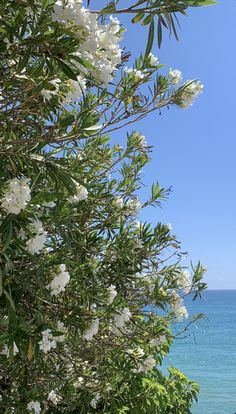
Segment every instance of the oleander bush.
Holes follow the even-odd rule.
[[[169,193],[155,181],[146,200],[142,199],[141,171],[150,160],[151,149],[145,138],[136,128],[138,120],[165,107],[189,108],[203,88],[198,80],[182,81],[182,73],[175,69],[168,72],[151,51],[154,43],[154,29],[158,28],[158,44],[162,39],[162,30],[169,29],[177,35],[174,20],[175,12],[185,13],[187,7],[214,3],[210,1],[138,1],[127,9],[120,9],[117,1],[95,12],[100,3],[94,0],[83,5],[80,0],[19,0],[15,1],[1,0],[0,60],[0,156],[0,325],[0,412],[5,414],[44,413],[90,414],[95,413],[127,413],[190,414],[193,400],[197,398],[198,386],[175,368],[164,374],[160,365],[175,338],[170,326],[189,317],[183,299],[186,294],[192,293],[195,299],[206,286],[202,279],[204,269],[199,263],[189,271],[181,264],[181,247],[169,224],[157,223],[153,226],[138,219],[143,208],[158,207]],[[128,54],[121,51],[120,42],[126,31],[116,16],[129,12],[134,23],[150,25],[146,49],[131,66]],[[126,127],[132,123],[134,130],[128,134],[125,146],[110,140],[114,129],[126,136]]]

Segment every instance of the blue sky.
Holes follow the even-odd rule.
[[[211,289],[236,289],[236,224],[235,216],[236,208],[236,179],[235,164],[236,154],[235,125],[236,117],[234,97],[235,90],[236,38],[236,0],[223,0],[217,6],[192,9],[188,18],[181,18],[180,42],[173,38],[165,37],[160,51],[156,45],[153,51],[166,66],[166,71],[171,67],[182,71],[185,80],[199,78],[204,85],[204,92],[198,99],[192,108],[185,110],[176,109],[164,110],[161,117],[157,114],[150,116],[134,127],[146,136],[148,143],[154,146],[151,164],[144,169],[143,182],[148,186],[157,179],[161,185],[167,187],[172,186],[173,191],[162,209],[153,209],[143,214],[143,218],[154,223],[158,221],[171,223],[175,234],[182,243],[182,249],[189,251],[189,257],[195,264],[199,259],[208,269],[206,280]],[[135,55],[144,50],[146,38],[144,30],[139,26],[130,24],[123,43]]]

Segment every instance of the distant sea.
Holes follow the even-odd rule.
[[[205,313],[205,319],[198,322],[190,328],[186,338],[176,340],[170,353],[164,363],[164,367],[175,366],[193,380],[198,382],[200,386],[199,403],[193,406],[192,414],[236,414],[236,290],[207,290],[203,295],[204,299],[193,302],[187,297],[185,301],[190,316],[199,313]],[[177,331],[183,327],[181,322],[176,329]]]

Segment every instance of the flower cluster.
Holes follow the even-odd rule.
[[[197,97],[202,91],[203,90],[203,86],[199,81],[193,80],[195,81],[189,81],[185,83],[184,89],[181,95],[181,107],[186,109],[187,108],[192,105],[194,101]]]
[[[178,322],[182,321],[183,319],[187,319],[188,317],[188,313],[186,308],[183,304],[183,300],[179,295],[177,292],[174,291],[171,293],[170,304]]]
[[[52,402],[52,404],[56,406],[62,399],[62,397],[57,394],[55,390],[51,390],[49,394],[48,395],[47,400],[51,402]]]
[[[152,66],[158,66],[159,62],[159,59],[151,53],[150,53],[148,57],[149,59],[149,64]]]
[[[138,361],[138,366],[133,371],[136,373],[147,372],[153,369],[156,365],[157,364],[155,359],[152,355],[149,356],[143,360],[139,362]]]
[[[182,74],[180,70],[174,69],[176,70],[170,69],[169,73],[168,74],[169,83],[173,85],[178,85],[182,80]]]
[[[67,273],[66,268],[64,264],[61,264],[57,272],[53,274],[54,278],[53,277],[52,281],[45,287],[50,290],[50,294],[53,295],[57,296],[58,295],[65,290],[66,285],[68,284],[70,280],[70,276],[68,272]]]
[[[149,343],[150,347],[155,347],[159,349],[163,344],[164,343],[165,343],[167,339],[165,335],[160,335],[159,337],[153,338],[151,339]]]
[[[146,137],[142,134],[136,131],[132,134],[132,137],[135,141],[137,144],[138,148],[145,148],[147,145]]]
[[[113,321],[114,325],[112,327],[112,331],[116,336],[120,336],[123,334],[123,330],[125,326],[125,324],[129,322],[132,316],[131,312],[130,311],[127,307],[125,308],[114,316]]]
[[[40,252],[43,248],[46,242],[47,238],[47,232],[43,229],[42,222],[38,220],[36,220],[30,225],[30,229],[35,235],[31,239],[27,240],[26,244],[27,246],[27,250],[32,254],[36,254]]]
[[[117,295],[117,292],[114,285],[111,285],[108,289],[109,295],[107,303],[109,304],[113,304],[112,303]]]
[[[28,184],[30,180],[27,178],[17,179],[19,178],[14,178],[8,183],[8,187],[3,197],[1,205],[4,210],[8,213],[18,214],[23,210],[25,209],[27,205],[31,198],[31,193],[30,188]]]
[[[82,97],[86,90],[86,82],[85,80],[81,75],[77,76],[77,81],[71,80],[70,79],[67,83],[68,88],[68,92],[64,94],[64,96],[63,103],[66,104],[70,105],[75,103]]]
[[[90,404],[92,408],[96,409],[98,401],[102,398],[101,397],[100,393],[96,393],[96,394],[92,400],[91,400]]]
[[[94,336],[98,333],[99,325],[99,320],[97,317],[92,323],[88,329],[84,332],[83,337],[86,341],[91,341],[93,337]]]
[[[126,206],[130,215],[134,216],[138,216],[140,212],[140,210],[142,206],[140,200],[136,197],[137,198],[130,199],[127,201]]]
[[[88,196],[88,192],[86,188],[82,185],[76,183],[76,194],[72,196],[69,197],[68,200],[71,203],[73,203],[85,200]]]
[[[124,71],[130,79],[131,79],[137,82],[138,81],[144,79],[145,75],[145,73],[140,70],[139,70],[135,68],[127,68],[127,66],[124,70]]]
[[[183,270],[178,276],[178,281],[177,279],[178,287],[186,294],[190,293],[191,289],[191,284],[190,275],[188,271],[187,270]]]
[[[121,30],[119,21],[111,16],[108,24],[98,24],[98,16],[82,6],[82,1],[69,0],[66,4],[61,0],[59,0],[55,3],[52,15],[52,20],[73,28],[75,32],[75,36],[79,38],[80,42],[79,50],[77,52],[77,56],[90,62],[93,68],[82,68],[86,75],[93,76],[96,80],[100,81],[106,85],[113,77],[113,73],[117,66],[121,64],[121,50],[119,47],[119,42],[121,38]]]
[[[51,349],[55,349],[56,347],[56,341],[51,332],[51,329],[47,329],[42,332],[42,339],[43,340],[39,341],[39,349],[43,351],[45,353],[49,352]]]
[[[37,401],[30,401],[27,405],[27,409],[29,412],[33,412],[35,414],[40,414],[41,412],[41,407],[39,402]]]

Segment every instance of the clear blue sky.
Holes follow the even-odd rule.
[[[206,278],[210,289],[236,289],[236,174],[235,170],[236,150],[235,130],[236,114],[235,96],[236,84],[236,0],[221,0],[217,6],[192,9],[188,18],[181,18],[180,42],[165,37],[161,51],[155,46],[154,52],[166,66],[167,71],[170,67],[180,69],[186,79],[199,78],[204,85],[204,91],[193,107],[187,110],[174,109],[164,110],[162,116],[154,115],[139,123],[136,128],[145,134],[149,144],[154,146],[151,165],[144,169],[143,182],[148,186],[157,179],[161,185],[167,187],[172,186],[173,190],[168,201],[164,203],[163,209],[152,209],[142,216],[153,223],[160,221],[172,224],[173,230],[182,244],[182,249],[189,251],[189,258],[195,263],[199,260],[208,267]],[[132,25],[126,34],[124,43],[134,56],[144,49],[146,38],[144,30],[139,26]]]

